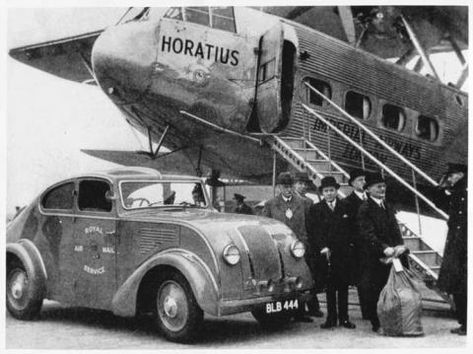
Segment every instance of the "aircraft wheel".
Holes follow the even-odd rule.
[[[198,305],[196,301],[191,288],[186,279],[180,273],[172,272],[160,283],[156,297],[156,318],[157,324],[168,340],[179,342],[188,342],[193,340],[198,332],[198,330],[203,319],[203,312]]]
[[[6,296],[7,308],[13,317],[23,320],[30,320],[36,317],[41,310],[43,299],[39,293],[34,292],[31,280],[31,276],[20,261],[14,260],[7,268],[7,273]]]

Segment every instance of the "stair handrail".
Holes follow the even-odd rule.
[[[311,148],[317,151],[317,153],[323,157],[325,159],[341,173],[343,173],[346,178],[350,178],[350,176],[348,172],[347,172],[334,161],[327,156],[323,151],[314,145],[311,141],[307,140],[306,139],[306,144],[310,146],[310,148]]]
[[[375,163],[387,172],[399,182],[420,198],[434,210],[446,220],[448,220],[448,216],[445,212],[440,209],[431,201],[421,193],[414,188],[408,183],[388,167],[366,150],[340,130],[327,119],[320,114],[314,111],[313,109],[302,103],[303,108],[321,120],[348,142],[369,158]]]
[[[346,117],[352,122],[362,129],[376,141],[390,152],[400,160],[407,165],[434,186],[437,187],[438,183],[429,176],[410,161],[405,158],[381,139],[363,124],[349,114],[342,108],[318,90],[305,81],[304,83],[307,87],[320,96],[320,97],[328,102],[336,109]]]

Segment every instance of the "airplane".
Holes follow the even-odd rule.
[[[375,172],[381,165],[365,158],[359,147],[364,149],[379,162],[404,180],[412,180],[412,165],[432,182],[439,179],[447,162],[467,162],[468,95],[455,86],[441,83],[434,75],[426,77],[357,47],[345,20],[345,32],[351,34],[348,43],[296,22],[253,9],[240,7],[174,7],[134,9],[118,23],[105,29],[18,47],[10,50],[10,55],[21,62],[70,80],[97,84],[125,116],[128,123],[149,138],[149,151],[84,151],[90,155],[127,164],[152,165],[166,172],[166,167],[188,171],[190,166],[200,175],[204,167],[219,171],[225,176],[262,183],[274,181],[275,172],[290,167],[309,171],[313,180],[320,180],[322,172],[349,171],[360,166]],[[406,19],[413,9],[396,7],[401,16],[402,34],[408,37],[425,64],[429,66],[428,56]],[[304,153],[293,154],[302,138],[302,150],[312,146],[330,162],[317,171],[315,164],[297,159]],[[430,184],[419,178],[414,184]],[[462,14],[467,13],[467,7],[457,9]],[[426,7],[430,16],[435,8]],[[162,153],[163,145],[171,151]],[[347,173],[339,172],[343,181]],[[358,37],[355,42],[369,40]]]

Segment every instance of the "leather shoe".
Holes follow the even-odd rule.
[[[315,317],[319,317],[319,318],[324,316],[324,313],[319,309],[317,310],[313,310],[309,311],[309,315]]]
[[[460,327],[450,330],[451,333],[454,334],[462,335],[466,335],[466,328],[464,326],[460,326]]]
[[[380,325],[372,325],[372,331],[374,332],[378,332],[379,328],[380,330]]]
[[[296,316],[295,318],[294,316],[294,321],[297,322],[302,322],[309,323],[313,322],[313,319],[309,317],[305,316]]]
[[[345,320],[340,322],[340,326],[342,326],[349,329],[353,329],[356,328],[356,325],[349,321],[350,320]]]
[[[324,323],[320,325],[320,328],[324,329],[328,329],[336,327],[336,323],[331,322],[327,321],[325,322]]]

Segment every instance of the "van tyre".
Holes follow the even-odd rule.
[[[192,290],[186,279],[179,272],[170,272],[159,284],[155,299],[156,313],[156,319],[158,327],[169,340],[177,342],[189,342],[195,339],[203,319],[203,312],[198,305],[196,301]]]
[[[6,289],[6,296],[7,308],[11,315],[16,318],[22,320],[31,320],[38,316],[41,309],[43,300],[42,295],[39,291],[35,291],[35,288],[33,284],[33,276],[28,272],[20,261],[14,260],[7,266]]]

